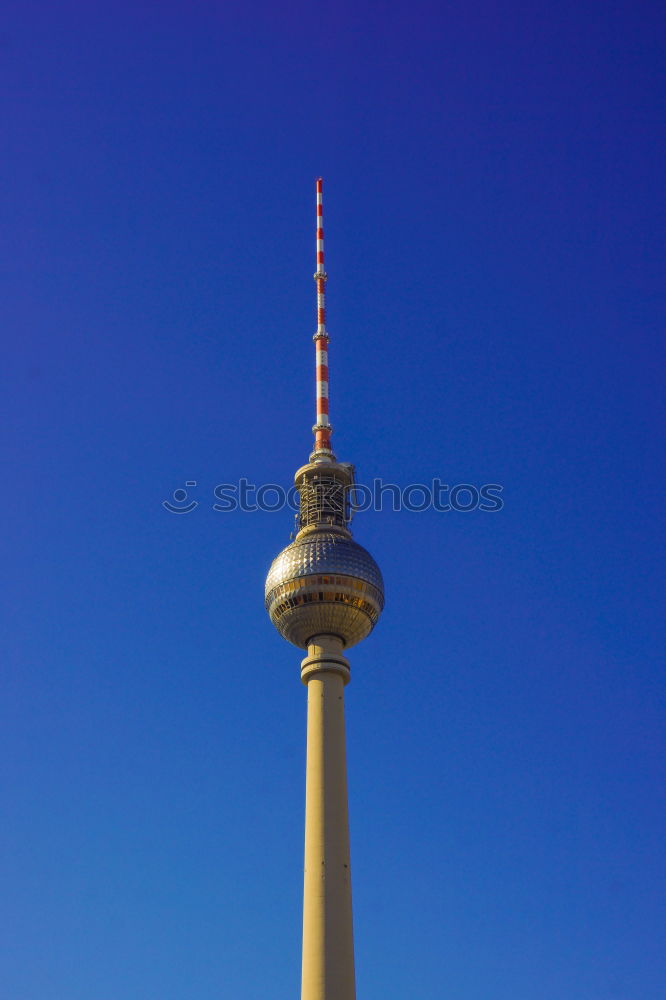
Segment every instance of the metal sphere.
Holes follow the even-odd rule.
[[[352,646],[367,636],[377,622],[384,604],[383,578],[378,566],[370,554],[345,531],[319,528],[302,533],[276,557],[269,570],[265,586],[265,603],[272,622],[285,639],[305,650],[311,637],[321,634],[339,635],[346,647]]]

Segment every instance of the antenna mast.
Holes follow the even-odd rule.
[[[316,422],[313,428],[315,439],[314,452],[312,458],[326,461],[335,460],[331,448],[330,438],[332,430],[329,420],[329,401],[328,346],[329,336],[326,330],[325,287],[327,276],[324,265],[323,193],[323,179],[319,177],[316,181],[316,271],[314,275],[317,292],[317,329],[313,337],[316,351]]]

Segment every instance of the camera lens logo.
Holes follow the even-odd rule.
[[[172,502],[165,500],[162,503],[163,507],[170,512],[178,514],[188,513],[195,509],[198,505],[198,501],[193,500],[187,505],[188,494],[186,489],[178,488],[172,494]],[[185,487],[197,487],[197,481],[186,481]]]

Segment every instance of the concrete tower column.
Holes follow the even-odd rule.
[[[305,850],[303,928],[302,985],[301,1000],[355,1000],[355,985],[345,739],[344,706],[344,686],[350,679],[349,663],[342,654],[343,641],[335,636],[321,635],[313,638],[308,645],[308,654],[301,664],[301,677],[308,690]]]

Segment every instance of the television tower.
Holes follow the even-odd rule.
[[[332,428],[329,421],[328,336],[325,319],[325,287],[322,179],[316,181],[317,222],[316,243],[317,328],[314,337],[316,356],[316,422],[313,428],[315,443],[309,462],[294,473],[300,499],[297,537],[273,560],[265,583],[265,603],[272,622],[283,637],[307,653],[301,664],[301,678],[308,692],[302,978],[301,1000],[355,1000],[355,988],[343,688],[350,681],[350,668],[344,652],[367,636],[376,624],[384,604],[382,573],[370,554],[351,537],[350,492],[353,482],[354,466],[338,462],[331,448]]]

